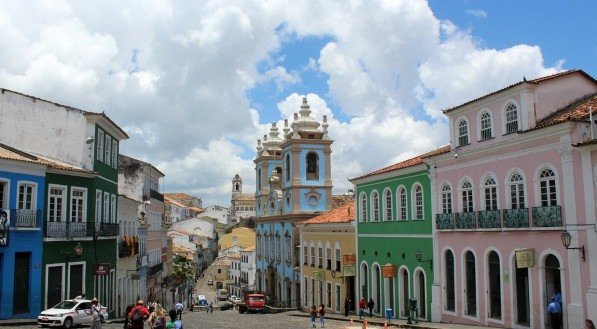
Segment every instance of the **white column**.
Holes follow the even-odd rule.
[[[432,223],[433,261],[433,277],[434,279],[432,285],[431,318],[432,322],[441,322],[441,312],[442,308],[441,303],[442,298],[441,294],[440,271],[440,263],[436,227],[435,215],[438,211],[438,203],[436,175],[436,171],[434,167],[430,166],[429,178],[430,180],[431,205]]]
[[[584,201],[585,207],[587,228],[586,232],[587,236],[587,245],[585,246],[590,278],[589,288],[586,294],[587,310],[587,317],[595,321],[597,320],[597,253],[590,250],[597,250],[596,212],[595,208],[597,204],[595,197],[595,189],[597,186],[597,165],[593,171],[591,156],[592,152],[588,149],[581,152],[581,158],[584,187]],[[589,225],[593,225],[591,228]]]

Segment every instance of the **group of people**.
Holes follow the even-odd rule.
[[[371,317],[373,313],[374,306],[375,304],[372,298],[371,297],[367,303],[366,299],[364,297],[361,297],[360,301],[359,299],[359,319],[361,319],[364,314],[366,308],[369,312],[369,317]]]
[[[320,304],[319,308],[317,308],[314,304],[310,312],[310,317],[313,329],[314,328],[316,327],[316,320],[318,316],[319,316],[321,328],[325,328],[325,308],[324,304]]]
[[[562,328],[562,319],[563,321],[562,313],[563,309],[562,308],[562,298],[561,294],[558,289],[554,289],[554,294],[551,298],[547,310],[550,318],[551,328],[554,329],[558,329]],[[596,329],[594,324],[591,319],[586,319],[585,324],[585,329]]]
[[[146,321],[151,329],[182,329],[183,327],[181,317],[182,319],[182,313],[183,307],[182,303],[177,303],[174,308],[168,312],[169,322],[166,316],[166,312],[159,303],[152,303],[151,310],[145,306],[143,300],[139,300],[134,306],[130,305],[126,310],[125,322],[123,328],[126,329],[144,329]]]

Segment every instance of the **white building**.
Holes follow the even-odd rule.
[[[255,289],[255,275],[256,271],[255,262],[255,247],[251,246],[240,250],[240,283],[241,291],[245,288],[251,289]]]
[[[199,215],[199,217],[210,217],[216,219],[220,223],[227,225],[228,221],[228,215],[229,209],[225,207],[217,205],[213,205],[204,209],[204,212]]]
[[[213,239],[215,234],[215,226],[213,222],[199,218],[191,218],[186,220],[178,222],[172,222],[171,230],[180,231],[196,234],[203,235]]]

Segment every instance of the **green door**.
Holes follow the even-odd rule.
[[[30,253],[24,252],[15,253],[14,287],[13,302],[13,314],[17,314],[28,313],[29,309],[30,272]]]

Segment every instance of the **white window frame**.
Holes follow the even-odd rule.
[[[4,190],[2,194],[2,199],[0,199],[0,209],[9,209],[10,201],[10,180],[0,178],[0,183],[4,186]]]
[[[472,209],[471,211],[474,212],[475,210],[475,203],[474,186],[471,179],[467,177],[460,182],[458,189],[458,203],[460,207],[460,212],[465,212],[465,204],[463,202],[463,193],[465,190],[464,184],[468,183],[471,186],[466,188],[466,191],[470,191],[470,199],[469,201],[467,197],[467,203],[470,201],[472,205]],[[467,210],[469,208],[467,207],[466,207]]]
[[[116,210],[117,206],[116,195],[112,194],[111,196],[110,213],[110,223],[114,223],[117,222],[116,219],[117,214]]]
[[[69,214],[70,222],[86,222],[87,206],[87,188],[75,186],[72,186],[70,190],[70,209]],[[81,218],[73,217],[73,211],[74,211],[73,207],[77,206],[76,203],[77,199],[78,200],[83,202],[79,205],[81,206],[80,212],[81,210]],[[82,196],[78,197],[74,196],[75,192],[82,192]],[[77,212],[79,211],[78,206],[77,208]]]
[[[112,144],[112,167],[117,169],[118,167],[118,148],[119,144],[117,140],[115,139],[113,139]]]
[[[505,192],[505,196],[506,204],[508,209],[513,209],[512,196],[512,188],[516,185],[516,189],[517,209],[529,208],[527,189],[526,178],[523,171],[517,168],[510,171],[506,177],[505,186],[506,184]],[[519,207],[518,200],[522,192],[524,207]],[[516,175],[520,176],[522,180],[513,183],[512,178]],[[522,189],[519,189],[517,185],[522,184]]]
[[[399,186],[396,193],[397,201],[397,220],[401,221],[408,220],[408,195],[405,185],[400,185],[402,186]],[[402,197],[404,197],[404,200],[402,200]]]
[[[97,136],[98,134],[97,143],[97,160],[100,161],[104,162],[104,144],[105,134],[103,130],[99,128],[98,127]]]
[[[110,201],[110,195],[109,193],[104,191],[103,194],[103,212],[102,221],[105,222],[109,222],[109,215],[110,207],[109,209]]]
[[[424,197],[424,193],[423,186],[419,183],[415,183],[412,188],[412,216],[413,220],[424,220],[425,218]],[[417,188],[420,188],[420,196],[417,195]],[[420,209],[420,215],[418,214]]]
[[[103,203],[103,193],[100,189],[96,190],[95,209],[95,222],[100,222],[102,217]]]
[[[38,185],[36,182],[28,181],[17,181],[17,200],[16,205],[18,209],[34,210],[37,209],[37,197]],[[27,191],[26,195],[30,194],[31,199],[30,204],[26,207],[21,207],[21,187],[31,187],[30,191]],[[22,201],[25,202],[27,201]]]
[[[511,100],[506,103],[502,109],[502,130],[504,135],[515,133],[521,130],[521,114],[520,107],[515,100]],[[508,121],[508,111],[511,106],[513,106],[516,110],[516,130],[512,131],[508,131],[509,125],[509,123],[513,123],[515,121]]]
[[[535,174],[535,187],[536,207],[545,207],[542,205],[541,182],[544,181],[548,181],[540,176],[544,170],[551,170],[554,175],[553,178],[555,182],[554,184],[555,190],[556,201],[555,205],[561,205],[560,196],[559,175],[557,171],[553,166],[549,165],[544,165],[539,167]],[[550,204],[549,206],[554,206],[554,204]]]
[[[453,213],[453,197],[452,188],[449,183],[445,182],[441,187],[440,197],[440,201],[441,209],[442,213]]]
[[[490,139],[494,137],[493,122],[493,117],[492,113],[487,107],[478,112],[477,123],[477,140],[482,141]],[[488,117],[488,126],[483,128],[484,122],[484,117],[486,114]],[[485,132],[489,132],[489,136],[484,136]]]
[[[370,195],[371,205],[371,215],[370,213],[371,222],[379,222],[380,220],[380,209],[381,211],[380,203],[380,199],[379,194],[377,190],[373,190]]]
[[[365,193],[363,191],[360,195],[359,200],[360,200],[359,204],[360,208],[360,221],[363,222],[367,222],[368,220],[367,200],[367,197]]]
[[[111,143],[112,139],[110,135],[106,133],[105,136],[105,149],[104,147],[105,153],[104,162],[109,165],[111,164],[111,154],[112,150],[111,147]]]
[[[386,221],[391,221],[393,218],[393,209],[392,205],[393,201],[393,197],[391,189],[387,188],[383,191],[382,201],[383,205],[383,220]]]
[[[470,144],[471,140],[470,131],[470,125],[468,120],[466,117],[462,117],[457,120],[456,128],[455,129],[457,141],[457,147],[465,146]],[[460,130],[461,122],[464,122],[466,126],[466,134],[462,135]],[[465,137],[466,139],[466,143],[462,143],[462,142]]]
[[[480,188],[482,200],[482,204],[483,210],[500,210],[499,197],[499,191],[498,180],[494,174],[486,174],[484,179],[482,180],[482,184]],[[487,195],[488,189],[491,194],[491,189],[496,189],[492,194],[492,198],[495,200],[487,200]],[[495,202],[495,209],[489,209],[487,206],[488,201],[491,202]],[[493,181],[493,184],[488,184],[489,179]]]
[[[47,209],[48,219],[49,222],[64,222],[66,219],[66,214],[69,210],[67,208],[67,187],[66,185],[48,184],[48,202],[46,206]],[[52,221],[51,219],[56,217],[51,212],[50,206],[52,198],[62,199],[62,213],[57,221],[56,220]],[[52,195],[51,192],[54,189],[61,190],[62,194],[60,197]]]

